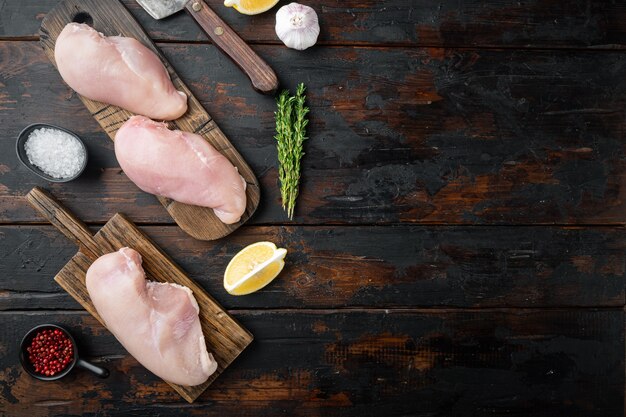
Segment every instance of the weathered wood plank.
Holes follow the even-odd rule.
[[[227,308],[298,308],[303,306],[321,308],[352,307],[426,307],[430,306],[495,307],[623,306],[626,271],[626,232],[623,228],[477,227],[248,227],[226,240],[210,243],[189,239],[175,226],[140,228],[172,257],[190,277]],[[0,297],[0,310],[55,308],[77,309],[81,307],[60,290],[53,278],[74,253],[76,247],[50,226],[23,227],[3,226],[0,231],[0,287],[4,292]],[[243,297],[230,297],[222,287],[223,273],[230,259],[245,245],[268,239],[289,250],[285,269],[276,281],[259,293]]]
[[[382,2],[374,0],[346,0],[341,2],[322,0],[311,4],[319,15],[322,29],[319,41],[325,44],[405,44],[439,46],[540,46],[575,47],[602,46],[626,43],[626,5],[618,1],[594,0],[560,1],[532,0],[521,2],[514,0],[481,1],[429,0],[425,1],[393,0]],[[0,3],[0,38],[34,36],[44,15],[56,4],[57,0],[24,1],[20,0],[6,0]],[[154,21],[132,0],[123,0],[124,3],[139,20],[153,38],[160,40],[193,41],[207,41],[206,37],[190,17],[183,13],[162,21]],[[207,0],[212,8],[248,42],[279,42],[274,31],[275,9],[258,16],[243,16],[231,9],[224,8],[222,0]],[[279,5],[289,3],[282,0]]]
[[[257,335],[254,343],[235,364],[192,405],[184,404],[168,386],[139,366],[95,320],[87,315],[57,312],[19,313],[1,313],[0,341],[3,353],[0,357],[0,403],[7,415],[35,417],[59,415],[143,416],[148,415],[175,416],[261,415],[266,416],[421,416],[444,415],[482,416],[623,416],[624,334],[623,311],[618,309],[609,311],[565,311],[557,310],[449,312],[273,312],[239,313],[238,318]],[[45,322],[57,322],[68,326],[77,334],[81,351],[112,371],[105,381],[78,370],[60,382],[44,383],[32,379],[18,368],[16,348],[22,334],[33,326]]]
[[[614,52],[571,52],[376,48],[319,48],[304,55],[273,46],[259,46],[258,50],[276,68],[284,84],[292,88],[299,80],[307,83],[312,110],[310,135],[304,160],[304,182],[296,214],[298,223],[378,223],[401,222],[442,223],[546,223],[623,224],[626,220],[626,177],[623,133],[626,128],[626,55]],[[137,222],[172,222],[154,198],[139,191],[120,171],[110,145],[78,100],[70,92],[34,42],[0,42],[0,222],[38,221],[22,197],[32,186],[44,184],[20,166],[14,152],[14,138],[23,126],[35,121],[54,122],[79,132],[86,140],[91,157],[87,173],[76,182],[50,187],[55,194],[84,220],[104,222],[119,210]],[[263,199],[253,223],[285,222],[286,218],[279,205],[274,138],[273,100],[251,91],[243,74],[210,45],[161,45],[166,56],[254,169],[262,184]]]

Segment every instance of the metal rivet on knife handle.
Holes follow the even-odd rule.
[[[194,2],[192,5],[193,10],[197,12],[201,10],[202,8],[202,6],[200,2]]]
[[[223,35],[224,31],[223,27],[219,26],[214,29],[214,33],[219,36]]]

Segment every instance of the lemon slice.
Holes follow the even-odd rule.
[[[278,3],[279,0],[225,0],[223,4],[227,7],[232,7],[239,12],[243,14],[250,15],[254,15],[262,13],[268,10]]]
[[[256,291],[264,287],[272,281],[282,270],[284,266],[284,260],[287,250],[282,248],[278,249],[274,243],[268,242],[259,242],[248,246],[243,249],[229,262],[224,275],[224,287],[229,294],[234,295],[245,295]]]

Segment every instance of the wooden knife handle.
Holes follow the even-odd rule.
[[[278,81],[276,75],[270,66],[259,56],[211,9],[207,6],[203,0],[191,0],[186,5],[187,10],[203,29],[209,37],[219,49],[231,58],[247,75],[250,79],[254,88],[258,91],[265,94],[271,94],[275,93],[278,87]]]

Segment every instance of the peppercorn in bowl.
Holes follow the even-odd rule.
[[[59,379],[65,376],[76,366],[89,370],[102,378],[108,377],[109,371],[79,358],[76,343],[69,331],[62,327],[54,324],[42,324],[31,329],[22,340],[20,348],[20,361],[24,370],[34,378],[45,381],[51,381]]]

